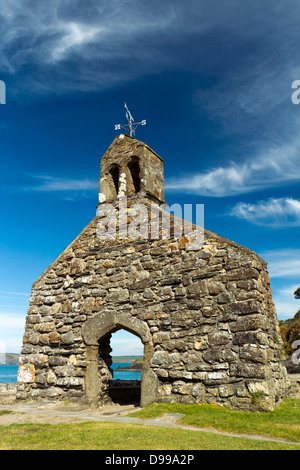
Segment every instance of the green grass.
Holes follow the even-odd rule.
[[[120,450],[300,450],[300,399],[287,399],[276,410],[270,413],[264,413],[242,412],[214,405],[153,404],[142,410],[130,415],[146,419],[157,417],[165,413],[180,413],[185,415],[178,421],[184,425],[216,430],[236,434],[245,434],[284,440],[298,443],[292,444],[260,440],[188,430],[119,423],[88,422],[69,424],[13,424],[9,426],[0,426],[0,450]],[[8,412],[0,410],[0,415]]]
[[[9,414],[13,412],[12,411],[4,410],[0,410],[0,416],[3,415]]]
[[[231,433],[257,435],[300,443],[300,400],[288,398],[277,408],[272,413],[244,412],[230,409],[216,405],[191,405],[169,404],[153,404],[142,410],[131,414],[133,416],[143,418],[152,418],[157,417],[165,413],[180,413],[186,415],[178,420],[182,425],[196,426],[202,428],[214,429]]]
[[[45,424],[15,424],[8,426],[0,426],[0,450],[7,450],[300,450],[300,445],[237,438],[201,432],[176,429],[167,429],[159,427],[141,426],[130,424],[87,422],[85,423],[51,425]]]

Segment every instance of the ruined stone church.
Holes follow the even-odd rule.
[[[139,390],[139,402],[142,407],[154,402],[215,403],[238,409],[272,411],[279,400],[288,394],[287,372],[282,363],[282,346],[266,263],[252,251],[205,229],[201,246],[191,246],[192,237],[177,230],[185,221],[169,214],[169,232],[167,236],[162,221],[164,214],[164,183],[163,160],[146,144],[126,134],[116,137],[101,159],[98,213],[78,236],[33,284],[20,357],[17,392],[17,399],[62,399],[83,402],[96,407],[114,398],[114,386],[110,341],[112,334],[122,328],[139,337],[144,347],[144,360]],[[143,230],[137,237],[136,215],[142,213],[143,217],[138,219]],[[118,389],[128,397],[130,384]]]

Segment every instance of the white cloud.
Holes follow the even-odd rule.
[[[30,191],[49,192],[81,192],[87,193],[92,192],[97,195],[98,181],[87,178],[81,179],[71,179],[63,178],[48,176],[41,176],[33,175],[34,178],[42,181],[42,183],[37,185],[28,186],[23,189]]]
[[[210,167],[203,171],[188,171],[178,176],[166,178],[165,183],[166,191],[199,195],[207,197],[222,197],[253,193],[262,190],[296,184],[300,181],[300,139],[293,129],[300,127],[300,114],[295,112],[297,107],[291,103],[291,90],[292,77],[299,76],[300,70],[295,68],[278,78],[275,73],[274,81],[275,85],[271,82],[267,100],[265,100],[265,88],[268,82],[268,69],[263,77],[248,76],[248,69],[242,71],[248,78],[253,87],[241,90],[233,85],[240,77],[233,78],[233,73],[241,73],[237,67],[217,86],[226,88],[226,98],[215,96],[213,88],[204,92],[209,96],[207,106],[203,100],[197,104],[201,113],[205,112],[209,121],[218,122],[223,134],[230,135],[234,142],[231,148],[232,156],[216,155],[213,160],[207,155],[201,155],[199,149],[199,162],[212,162]],[[295,225],[299,222],[298,207],[299,201],[286,200],[286,207],[291,213],[290,223],[295,214]],[[240,104],[242,100],[252,103],[252,107]],[[238,138],[235,145],[234,138],[238,133]],[[243,207],[243,215],[247,211],[247,207]],[[215,159],[221,163],[213,164]],[[274,98],[269,97],[272,91]],[[248,206],[248,212],[253,210]],[[188,161],[187,154],[184,161]]]
[[[269,198],[271,199],[261,201],[254,203],[247,203],[239,202],[231,210],[229,215],[234,216],[252,223],[258,225],[276,227],[285,227],[300,226],[300,201],[290,198]]]
[[[288,286],[281,289],[277,289],[274,292],[274,301],[279,319],[293,318],[295,314],[300,308],[300,302],[294,298],[294,294],[295,290],[300,286],[296,284],[293,284]]]
[[[300,308],[300,304],[299,300],[295,299],[294,294],[295,290],[300,286],[300,249],[283,249],[281,250],[268,250],[258,254],[268,263],[268,270],[271,281],[271,287],[273,292],[273,296],[278,318],[282,320],[293,317]],[[291,284],[286,284],[287,282],[291,282]]]
[[[97,42],[97,39],[101,37],[101,33],[105,33],[105,28],[100,26],[99,27],[95,27],[88,25],[81,24],[78,22],[70,22],[62,25],[61,30],[65,32],[51,51],[51,55],[50,62],[53,61],[54,63],[62,60],[70,53],[72,48],[80,48],[91,43]]]
[[[15,332],[13,331],[22,329],[22,334],[23,336],[23,332],[25,323],[25,314],[13,313],[0,313],[1,335],[1,336],[8,332]]]
[[[291,103],[292,82],[300,77],[300,69],[296,58],[295,44],[296,24],[292,15],[283,21],[284,4],[279,1],[275,10],[269,2],[233,2],[227,7],[221,6],[214,23],[210,21],[209,32],[216,31],[216,42],[209,40],[207,45],[212,48],[210,55],[205,56],[205,72],[209,78],[194,94],[194,104],[198,108],[201,119],[205,118],[212,126],[214,134],[212,138],[218,142],[219,135],[233,138],[238,137],[231,148],[230,162],[228,156],[216,155],[213,160],[209,155],[202,155],[199,149],[199,160],[212,162],[209,169],[204,171],[187,172],[181,176],[175,176],[167,179],[165,189],[170,192],[182,192],[213,197],[220,197],[251,193],[256,191],[300,182],[300,141],[294,130],[300,126],[300,119],[297,107]],[[222,47],[213,47],[218,41],[222,41]],[[236,13],[229,17],[233,7]],[[293,8],[298,6],[293,1]],[[216,157],[218,164],[213,163]]]
[[[17,292],[7,291],[0,291],[0,294],[2,294],[6,296],[13,296],[15,295],[20,296],[24,296],[29,297],[30,295],[30,293]]]
[[[283,320],[293,318],[295,314],[299,309],[299,304],[297,307],[297,304],[292,302],[291,300],[282,300],[282,297],[279,295],[274,297],[275,306],[277,314],[279,320]]]
[[[0,313],[0,325],[1,323],[0,340],[1,346],[5,350],[0,352],[8,352],[19,353],[21,348],[24,331],[25,323],[25,314],[11,313]]]
[[[223,167],[213,168],[205,172],[167,179],[165,185],[166,190],[171,191],[191,193],[205,196],[220,197],[236,195],[254,192],[262,189],[276,187],[286,184],[290,184],[300,181],[300,168],[299,164],[300,144],[296,143],[293,145],[285,145],[268,149],[260,149],[256,155],[252,158],[240,163],[231,162]]]
[[[112,355],[117,356],[124,356],[136,355],[140,356],[143,355],[143,345],[140,339],[136,336],[130,333],[125,330],[119,330],[113,334],[111,338],[110,345],[112,349]]]
[[[300,284],[300,249],[283,249],[279,250],[268,250],[258,254],[268,263],[268,270],[271,281],[271,286],[273,293],[273,298],[275,305],[278,319],[283,320],[294,317],[295,313],[300,309],[300,301],[294,298],[294,293]]]
[[[156,63],[156,69],[164,67],[169,57],[160,53],[160,49],[156,50],[156,46],[159,42],[158,33],[164,34],[170,27],[174,28],[175,14],[171,4],[164,4],[164,14],[160,14],[160,2],[153,0],[149,3],[129,0],[103,0],[99,2],[88,0],[84,2],[77,0],[55,0],[45,3],[35,0],[24,0],[21,5],[17,0],[11,0],[0,5],[1,34],[0,49],[0,59],[4,73],[10,74],[10,93],[29,92],[33,95],[44,93],[51,94],[79,90],[101,90],[142,75],[146,72],[152,73],[152,58]],[[28,67],[31,72],[27,74],[23,69]],[[32,75],[32,67],[36,71]]]
[[[280,250],[268,250],[259,254],[268,264],[268,269],[270,278],[280,278],[295,277],[300,279],[300,249],[284,249]]]
[[[232,163],[232,165],[224,168],[219,167],[206,172],[175,178],[170,178],[165,181],[165,189],[169,191],[184,192],[197,194],[207,196],[221,197],[227,195],[239,193],[244,191],[245,183],[248,171],[247,165],[239,166]]]
[[[196,98],[203,108],[209,102],[209,113],[222,118],[235,107],[249,114],[265,113],[284,99],[281,86],[287,75],[297,65],[299,29],[296,20],[300,5],[294,0],[289,0],[290,7],[288,12],[284,0],[277,0],[275,10],[273,0],[258,2],[250,0],[224,2],[189,0],[188,5],[180,0],[153,0],[146,2],[135,0],[100,0],[53,0],[47,3],[36,0],[9,0],[0,4],[1,33],[0,50],[0,60],[4,71],[11,74],[11,78],[18,80],[18,91],[23,86],[27,93],[55,93],[71,90],[102,90],[115,84],[148,74],[169,70],[192,70],[202,76],[208,72],[210,87],[199,91]],[[217,69],[224,78],[219,85],[214,82]],[[26,74],[27,67],[31,72]]]

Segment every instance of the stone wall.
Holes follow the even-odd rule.
[[[109,365],[109,334],[123,327],[139,336],[145,346],[145,367],[143,382],[155,384],[149,397],[144,398],[144,402],[217,403],[236,408],[255,410],[272,410],[278,400],[287,394],[286,370],[282,364],[282,346],[265,262],[253,252],[206,230],[203,248],[196,251],[188,251],[186,237],[152,240],[113,239],[104,241],[97,236],[97,229],[100,219],[98,215],[33,285],[19,365],[18,399],[60,399],[93,401],[89,396],[97,394],[99,401],[107,399],[107,383],[110,378]],[[88,328],[93,323],[93,331]]]

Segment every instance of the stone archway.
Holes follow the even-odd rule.
[[[141,395],[140,406],[144,407],[156,401],[157,395],[158,380],[156,375],[150,367],[154,351],[151,334],[148,325],[144,322],[125,313],[118,313],[110,311],[102,311],[89,319],[82,328],[82,333],[83,339],[86,345],[86,354],[87,364],[85,378],[85,391],[87,400],[90,406],[96,407],[98,403],[98,399],[102,384],[98,376],[98,366],[99,344],[111,333],[121,328],[126,330],[134,334],[140,338],[144,346],[144,363],[142,371],[141,386]]]

